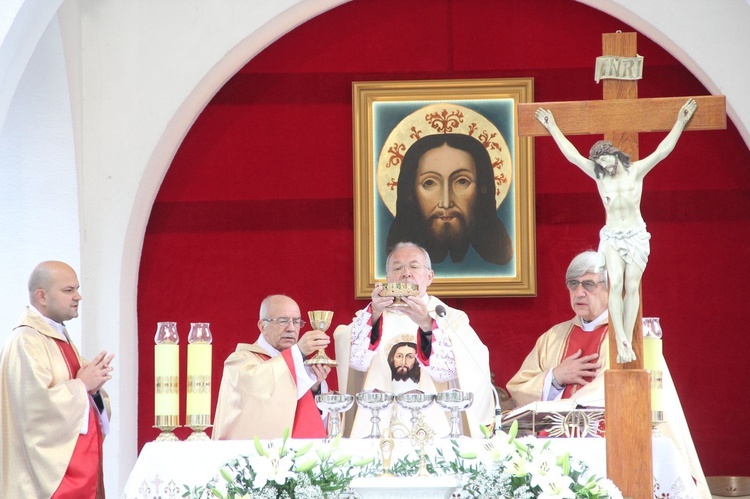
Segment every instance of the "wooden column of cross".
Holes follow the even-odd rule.
[[[625,497],[644,499],[653,498],[653,490],[650,386],[648,372],[643,369],[643,349],[640,309],[632,339],[632,346],[638,360],[623,365],[616,362],[617,348],[613,331],[609,335],[610,368],[605,374],[605,412],[607,459],[607,475],[620,489]],[[547,136],[548,132],[535,117],[535,110],[540,107],[551,110],[560,129],[565,135],[588,134],[601,134],[635,161],[639,159],[638,132],[669,131],[673,127],[680,109],[689,97],[638,99],[636,80],[604,79],[603,84],[603,101],[576,101],[518,104],[518,128],[520,136]],[[685,130],[716,130],[726,128],[725,96],[694,96],[698,108]],[[618,33],[603,34],[603,56],[637,57],[636,33]],[[593,187],[591,195],[598,195]]]

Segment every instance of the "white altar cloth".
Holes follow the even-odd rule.
[[[179,499],[185,491],[185,484],[191,488],[207,484],[210,480],[218,478],[219,470],[229,460],[254,452],[254,443],[250,441],[183,441],[179,442],[151,442],[144,446],[126,484],[121,499]],[[653,441],[654,494],[672,499],[699,498],[698,491],[690,475],[689,467],[670,440],[656,437]],[[606,477],[606,458],[605,439],[595,438],[553,438],[549,439],[536,439],[539,446],[549,441],[552,449],[559,454],[569,452],[571,456],[586,463],[597,476]],[[378,440],[341,439],[340,448],[359,456],[378,455]],[[383,488],[391,490],[387,497],[395,498],[393,490],[403,490],[403,498],[430,497],[413,488],[403,489],[404,479],[382,480]],[[356,479],[351,487],[366,499],[372,497],[384,497],[373,485],[373,479]],[[462,451],[481,452],[486,440],[461,438],[459,442]],[[434,486],[434,497],[445,497],[445,489],[456,481],[450,477],[439,477],[454,481],[450,483],[433,479],[429,484]],[[413,451],[407,439],[396,439],[394,451],[394,461],[404,454]],[[434,447],[441,447],[448,455],[451,444],[449,440],[435,440]],[[409,478],[411,486],[420,483],[413,478]]]

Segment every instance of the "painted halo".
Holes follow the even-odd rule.
[[[406,152],[416,141],[424,136],[443,133],[460,133],[472,136],[484,145],[490,155],[494,175],[496,209],[500,206],[509,191],[512,178],[513,165],[511,153],[504,138],[496,126],[480,113],[461,105],[448,103],[437,103],[425,106],[408,115],[393,129],[384,143],[378,161],[376,174],[378,193],[392,215],[396,214],[398,180],[403,159]]]

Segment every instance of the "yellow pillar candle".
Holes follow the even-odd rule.
[[[652,422],[663,422],[662,381],[662,332],[659,319],[655,318],[643,318],[643,360],[644,368],[649,371],[650,383],[650,394],[651,402]]]
[[[194,429],[206,428],[210,426],[211,395],[212,357],[212,337],[208,323],[191,323],[191,328],[188,338],[188,377],[186,411],[187,425]]]
[[[192,416],[210,416],[211,406],[211,386],[212,364],[212,345],[208,343],[192,343],[188,345],[188,374],[187,397],[186,411],[189,422]]]
[[[644,368],[650,372],[651,390],[651,407],[652,413],[663,411],[662,398],[662,372],[661,368],[662,348],[662,343],[661,339],[654,337],[644,337],[643,341],[644,357]]]
[[[178,344],[172,343],[163,343],[155,345],[155,413],[158,427],[161,419],[162,421],[173,420],[176,425],[179,417],[179,348]],[[174,426],[169,424],[163,424],[167,426]]]
[[[155,382],[155,426],[160,428],[169,427],[175,428],[179,426],[179,341],[175,322],[158,322],[155,339],[154,360]]]

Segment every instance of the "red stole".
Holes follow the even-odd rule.
[[[52,496],[52,499],[104,498],[102,463],[102,437],[99,422],[99,415],[91,402],[89,406],[88,430],[87,434],[80,434],[78,438],[66,472],[58,488]],[[56,340],[66,362],[72,380],[80,368],[80,364],[74,350],[70,344],[60,340]]]
[[[292,431],[292,438],[324,438],[328,435],[311,391],[307,390],[301,398],[297,402]],[[281,352],[281,353],[296,384],[297,376],[293,357],[291,349],[287,349]]]
[[[589,332],[583,331],[579,326],[574,325],[568,337],[566,346],[561,360],[566,358],[575,353],[580,349],[582,351],[581,356],[585,356],[595,353],[599,353],[601,345],[605,338],[608,328],[608,324],[604,324]],[[565,387],[562,397],[564,399],[570,398],[580,387],[580,385],[572,384]],[[592,374],[592,379],[596,376]]]

